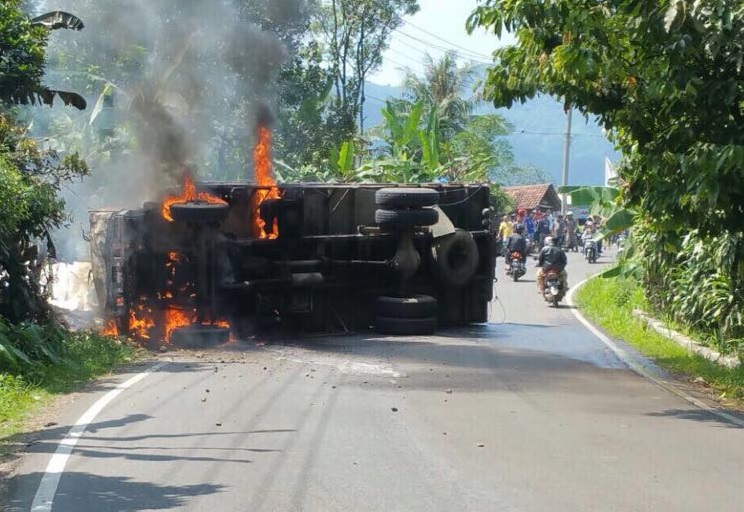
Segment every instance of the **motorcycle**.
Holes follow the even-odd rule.
[[[584,255],[586,260],[591,263],[595,263],[597,260],[597,255],[598,251],[597,242],[591,238],[589,238],[584,240]]]
[[[555,267],[548,267],[545,271],[543,287],[543,298],[554,307],[558,307],[559,302],[565,297],[565,286],[561,278],[560,273]]]
[[[506,274],[512,277],[513,281],[515,282],[526,273],[526,267],[521,254],[515,251],[511,253],[506,264]]]

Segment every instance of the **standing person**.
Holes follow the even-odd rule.
[[[567,257],[564,251],[557,245],[557,241],[550,237],[546,237],[545,242],[546,246],[542,250],[538,258],[538,270],[536,274],[537,290],[539,294],[543,294],[545,270],[551,267],[555,268],[559,272],[560,278],[563,284],[564,290],[568,291],[568,285],[566,268],[567,264]]]
[[[575,250],[577,249],[577,232],[578,224],[574,217],[573,212],[569,211],[567,214],[565,222],[565,245],[566,249]]]
[[[550,220],[546,214],[542,214],[536,224],[536,235],[539,249],[541,250],[545,244],[544,239],[550,236],[551,228]]]
[[[516,223],[524,225],[524,221],[526,216],[526,210],[523,208],[519,208],[517,211],[516,219]]]
[[[551,227],[551,235],[558,246],[562,246],[564,239],[563,239],[565,231],[565,222],[562,214],[558,214]]]
[[[527,239],[534,244],[536,243],[535,236],[535,230],[534,213],[529,211],[525,217],[524,224]]]
[[[507,215],[503,215],[499,228],[498,236],[500,241],[505,241],[512,232],[512,224]]]

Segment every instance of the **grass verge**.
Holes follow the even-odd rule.
[[[707,383],[720,399],[738,407],[744,406],[744,368],[729,369],[690,352],[657,332],[647,327],[645,323],[632,316],[632,309],[648,309],[641,288],[633,279],[619,277],[615,278],[596,278],[589,280],[576,294],[577,304],[585,315],[611,336],[619,338],[638,349],[643,354],[653,359],[664,369],[681,379],[690,380],[701,378]]]
[[[93,377],[107,373],[119,364],[135,360],[138,355],[135,348],[118,340],[87,332],[65,333],[64,348],[64,359],[54,364],[35,363],[14,371],[0,371],[0,458],[11,452],[11,441],[13,437],[23,431],[24,421],[39,407],[48,402],[54,395],[71,391],[78,388]]]

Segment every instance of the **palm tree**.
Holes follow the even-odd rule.
[[[475,96],[466,97],[466,89],[472,85],[475,73],[470,65],[458,66],[454,53],[448,52],[437,61],[428,54],[425,57],[425,67],[423,79],[417,76],[409,70],[404,80],[404,85],[408,94],[414,102],[424,101],[426,115],[434,109],[437,110],[442,142],[446,144],[455,134],[463,130],[478,102]]]

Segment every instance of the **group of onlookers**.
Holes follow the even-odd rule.
[[[602,221],[598,216],[589,216],[581,224],[572,211],[567,212],[565,216],[560,213],[554,213],[550,209],[540,210],[526,210],[521,208],[508,215],[504,215],[501,220],[497,237],[499,241],[504,242],[513,233],[516,226],[521,225],[524,231],[524,236],[531,244],[539,249],[545,246],[545,238],[550,237],[557,241],[557,245],[569,250],[576,250],[580,242],[580,237],[592,236]]]

